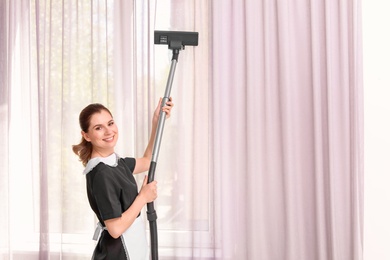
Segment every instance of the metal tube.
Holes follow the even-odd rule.
[[[165,123],[166,115],[161,109],[159,116],[155,140],[153,150],[152,157],[152,161],[157,162],[159,152],[161,143],[161,140]],[[169,100],[170,94],[172,87],[173,80],[177,62],[177,60],[173,59],[171,63],[171,65],[164,96],[162,100],[161,107],[161,108],[165,106],[167,101]]]
[[[160,148],[163,131],[165,123],[166,115],[161,109],[160,111],[159,118],[156,133],[154,145],[153,147],[152,158],[148,174],[148,183],[154,181],[154,178],[157,161]],[[157,217],[153,202],[147,204],[147,216],[149,223],[150,228],[151,258],[153,260],[158,260],[158,246],[157,225],[156,221]],[[173,49],[173,55],[165,92],[161,105],[161,108],[165,106],[167,101],[169,100],[171,90],[175,71],[178,59],[179,49]]]

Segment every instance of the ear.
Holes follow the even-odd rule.
[[[82,136],[83,136],[86,141],[90,142],[91,140],[89,137],[88,133],[87,133],[83,131],[81,131]]]

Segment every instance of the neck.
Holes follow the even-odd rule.
[[[93,150],[91,156],[91,158],[100,157],[107,157],[114,153],[114,151],[105,151]]]

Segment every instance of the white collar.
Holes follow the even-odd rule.
[[[89,160],[83,172],[84,176],[85,175],[90,172],[93,168],[101,162],[112,167],[116,167],[118,164],[118,162],[119,156],[115,153],[112,154],[106,157],[95,157]]]

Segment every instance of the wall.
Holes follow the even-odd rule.
[[[390,237],[390,35],[388,27],[390,23],[390,3],[387,1],[373,0],[367,1],[362,0],[362,4],[363,26],[363,56],[364,98],[365,106],[364,110],[365,142],[365,166],[364,181],[365,197],[364,204],[365,212],[364,216],[365,220],[364,237],[364,260],[390,259],[390,249],[389,245]]]

